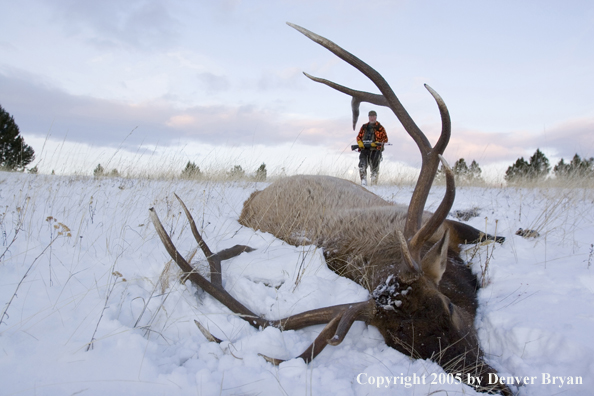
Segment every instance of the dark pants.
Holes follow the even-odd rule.
[[[371,183],[376,185],[379,172],[379,167],[382,160],[382,152],[379,150],[374,150],[364,149],[360,151],[359,161],[359,168],[361,180],[366,180],[367,170],[368,165],[371,171]]]

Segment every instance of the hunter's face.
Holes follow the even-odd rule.
[[[369,118],[369,122],[371,123],[375,123],[377,119],[377,115],[370,115]]]

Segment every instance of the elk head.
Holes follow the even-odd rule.
[[[458,268],[465,265],[454,257],[447,258],[447,235],[433,247],[424,257],[424,265],[419,273],[416,269],[406,270],[393,276],[383,275],[384,282],[378,285],[372,293],[376,306],[376,311],[369,323],[377,328],[383,336],[386,344],[412,357],[434,360],[450,373],[478,377],[483,385],[487,383],[486,374],[496,372],[485,364],[474,327],[474,320],[476,309],[476,280],[469,276],[467,268]],[[443,285],[453,284],[453,290],[444,290]]]

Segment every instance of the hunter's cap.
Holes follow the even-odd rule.
[[[368,115],[369,116],[377,116],[377,113],[375,111],[371,110]]]

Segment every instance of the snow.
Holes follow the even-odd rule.
[[[258,249],[222,263],[225,289],[254,312],[272,320],[319,307],[366,300],[368,294],[362,287],[333,273],[326,267],[321,250],[313,246],[293,247],[269,235],[242,227],[237,221],[242,205],[252,191],[264,188],[267,184],[243,181],[222,183],[189,181],[75,177],[0,173],[0,315],[0,378],[2,395],[246,395],[377,395],[478,394],[465,384],[452,384],[442,368],[429,360],[414,360],[386,346],[378,330],[357,321],[339,346],[326,348],[310,365],[294,358],[306,349],[324,326],[282,332],[274,328],[256,330],[204,292],[179,281],[179,274],[170,261],[149,219],[148,208],[154,207],[181,254],[191,255],[197,246],[173,192],[184,200],[213,252],[241,243]],[[504,377],[537,377],[534,383],[519,387],[520,395],[590,395],[593,383],[594,281],[594,191],[583,189],[536,189],[458,187],[454,209],[479,208],[480,214],[467,223],[507,237],[505,244],[469,247],[464,256],[472,259],[474,271],[482,277],[482,270],[488,262],[476,325],[488,361]],[[413,188],[406,186],[378,186],[371,190],[387,199],[406,204]],[[444,189],[436,186],[428,201],[428,210],[436,209]],[[223,343],[208,342],[194,323],[196,319]],[[518,228],[538,230],[540,237],[527,239],[514,234]],[[199,250],[191,261],[204,272],[207,263]],[[275,367],[260,357],[259,353],[287,361]],[[409,383],[414,375],[427,383]]]

